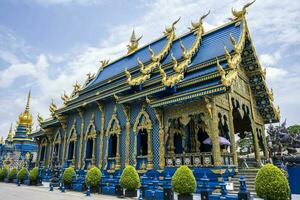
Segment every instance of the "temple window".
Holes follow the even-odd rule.
[[[88,138],[86,146],[86,159],[91,159],[93,154],[93,147],[94,143],[93,145],[93,139],[92,138]]]
[[[69,145],[68,160],[69,160],[73,159],[75,144],[75,142],[74,141],[70,141]]]
[[[144,156],[148,154],[148,134],[146,130],[140,130],[137,137],[138,137],[137,148],[140,150],[137,152],[138,156]]]
[[[118,138],[116,134],[112,134],[110,137],[109,142],[110,146],[109,144],[109,157],[116,157],[117,150]]]

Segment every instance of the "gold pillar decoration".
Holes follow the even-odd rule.
[[[214,166],[220,166],[221,164],[221,156],[219,140],[219,139],[218,120],[216,102],[215,104],[215,98],[211,98],[211,99],[206,98],[205,100],[206,104],[207,110],[209,114],[208,116],[211,116],[210,125],[210,135],[212,143],[212,153],[214,162]]]
[[[43,147],[44,149],[43,159],[42,157],[41,159],[41,154],[40,152],[40,158],[39,158],[41,162],[42,159],[43,164],[42,162],[42,166],[46,167],[44,166],[46,166],[45,157],[46,159],[47,147],[47,139],[45,138],[44,137],[41,141],[41,152],[42,152]]]
[[[95,142],[97,134],[96,136],[96,132],[95,121],[94,113],[92,113],[89,124],[88,124],[84,139],[83,144],[84,142],[83,159],[82,161],[85,162],[86,156],[86,151],[87,143],[88,139],[92,139],[93,141],[93,151],[91,160],[91,164],[94,166],[95,164],[96,144]]]
[[[147,159],[148,161],[147,166],[147,170],[149,170],[153,169],[153,160],[152,141],[152,123],[148,113],[146,111],[146,105],[143,105],[139,114],[138,114],[133,127],[133,131],[135,135],[134,148],[134,155],[133,153],[134,158],[132,159],[136,162],[134,163],[136,166],[137,146],[137,134],[138,134],[140,130],[146,130],[148,135],[148,143],[147,147],[148,147]]]
[[[229,110],[228,113],[229,123],[230,135],[231,145],[230,150],[231,148],[231,153],[233,156],[233,163],[234,165],[238,165],[237,155],[237,151],[235,139],[235,134],[234,130],[233,117],[232,113],[233,107],[231,100],[231,95],[229,92],[228,97]]]
[[[256,133],[255,123],[256,119],[255,121],[254,108],[253,103],[250,99],[250,106],[251,112],[251,116],[249,116],[251,119],[251,124],[253,135],[254,145],[255,153],[255,157],[258,168],[259,167],[261,166],[261,162],[259,146],[257,132]],[[250,93],[250,96],[253,97],[253,94],[250,86],[249,84],[248,89]]]
[[[63,144],[61,146],[62,150],[61,157],[61,163],[63,166],[66,159],[65,156],[66,145],[67,139],[67,116],[57,116],[57,118],[59,121],[61,125],[63,132],[62,137],[63,135]]]
[[[265,127],[263,125],[261,130],[262,132],[262,134],[264,147],[264,151],[265,159],[267,160],[271,159],[269,157],[269,153],[267,143],[265,131]]]
[[[61,137],[59,130],[58,130],[56,134],[55,135],[53,142],[52,151],[52,159],[53,157],[53,156],[56,144],[57,145],[59,145],[58,148],[58,152],[56,152],[56,154],[59,161],[60,157],[60,151]]]
[[[100,136],[99,158],[98,165],[101,170],[102,167],[103,155],[104,135],[105,118],[104,108],[104,104],[101,102],[97,102],[98,108],[101,113],[101,119]]]
[[[129,165],[130,159],[129,153],[130,147],[130,107],[127,105],[122,105],[124,113],[126,117],[126,137],[125,141],[126,145],[126,151],[125,149],[126,154],[125,159],[125,165]]]
[[[159,125],[159,153],[160,151],[159,160],[159,168],[162,169],[164,168],[165,164],[165,150],[164,146],[165,142],[164,138],[165,136],[163,120],[163,111],[160,109],[155,109],[156,118],[157,118]]]
[[[76,124],[76,119],[75,119],[71,128],[70,131],[67,141],[66,159],[67,160],[68,160],[69,146],[70,142],[74,142],[73,150],[72,165],[76,163],[74,163],[75,161],[75,154],[77,137]]]
[[[85,120],[84,117],[84,110],[82,109],[78,109],[78,112],[81,120],[80,135],[79,153],[78,160],[78,168],[82,168],[82,163],[83,163],[82,159],[83,159],[82,151],[83,145],[84,129]]]
[[[121,169],[120,168],[120,150],[119,146],[120,144],[119,139],[120,141],[121,128],[117,115],[117,106],[115,106],[112,116],[108,124],[108,126],[106,132],[106,139],[107,137],[105,153],[106,159],[106,167],[108,163],[108,147],[109,139],[111,135],[116,135],[117,137],[117,149],[116,156],[115,160],[116,160],[115,170]]]

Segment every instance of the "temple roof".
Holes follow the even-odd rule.
[[[208,32],[204,32],[203,20],[208,14],[201,17],[199,21],[192,23],[189,32],[178,37],[175,37],[175,25],[179,20],[176,21],[164,31],[164,36],[138,49],[138,39],[134,36],[131,40],[127,54],[111,63],[104,61],[96,76],[89,75],[84,87],[81,88],[77,82],[74,86],[74,90],[70,98],[66,94],[62,97],[65,105],[61,108],[57,108],[53,101],[50,107],[52,118],[56,118],[58,114],[64,113],[97,101],[111,98],[120,103],[127,103],[131,101],[142,100],[146,100],[151,107],[159,107],[206,96],[223,93],[229,91],[231,84],[238,77],[237,69],[243,69],[246,73],[249,79],[252,92],[255,95],[256,105],[265,122],[273,122],[279,120],[279,111],[274,107],[272,97],[265,81],[265,77],[261,66],[257,58],[248,29],[244,11],[233,13],[234,17],[230,22]],[[47,120],[47,125],[54,120]],[[146,97],[151,96],[151,99]]]

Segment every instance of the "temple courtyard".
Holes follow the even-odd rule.
[[[116,197],[112,196],[96,194],[92,194],[92,195],[88,197],[84,194],[79,192],[67,191],[65,193],[61,193],[59,190],[55,190],[52,192],[50,192],[48,187],[42,187],[44,186],[39,187],[33,186],[23,186],[25,185],[20,186],[20,187],[14,184],[0,183],[0,199],[3,200],[20,200],[18,199],[27,200],[39,200],[43,199],[52,200],[78,200],[85,199],[106,200],[121,199]],[[292,200],[300,200],[300,195],[292,195]],[[194,200],[199,200],[201,196],[198,195],[194,196]],[[254,198],[258,200],[261,198]],[[135,198],[133,199],[137,199],[139,198]]]

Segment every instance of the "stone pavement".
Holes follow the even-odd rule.
[[[113,196],[103,195],[97,194],[93,194],[89,197],[85,196],[85,194],[80,192],[78,192],[66,191],[66,193],[62,193],[56,189],[52,192],[50,192],[48,187],[36,186],[29,186],[21,185],[19,188],[16,184],[8,183],[4,183],[0,182],[0,200],[113,200],[120,199]],[[293,195],[291,200],[300,200],[300,195]],[[200,199],[200,195],[195,195],[193,199],[198,200]],[[260,199],[258,198],[254,198],[258,200]]]

